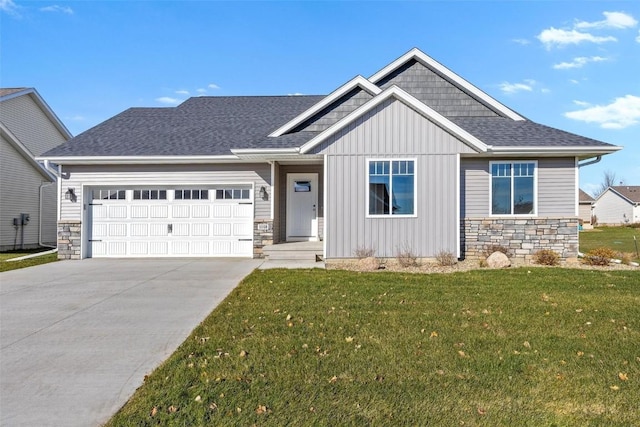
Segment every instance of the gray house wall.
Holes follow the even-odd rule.
[[[634,217],[634,207],[630,202],[614,192],[608,189],[595,201],[594,213],[597,219],[597,224],[618,225],[624,224],[630,222],[636,222],[640,221],[640,217]],[[640,208],[636,208],[639,212],[640,215]]]
[[[389,100],[359,119],[318,146],[313,152],[326,154],[327,203],[325,207],[326,223],[326,250],[328,259],[352,258],[357,248],[374,248],[377,257],[395,257],[400,250],[408,249],[420,257],[432,257],[442,250],[456,253],[458,246],[457,226],[458,153],[474,151],[459,140],[401,102]],[[415,217],[367,218],[367,158],[398,158],[415,159],[417,195]]]
[[[575,158],[569,158],[519,158],[515,159],[485,158],[462,158],[460,167],[461,179],[461,217],[466,218],[481,218],[490,216],[490,184],[489,161],[536,160],[538,164],[538,217],[549,217],[553,216],[566,217],[577,217],[575,196],[577,189],[577,185],[575,173]]]
[[[378,86],[385,89],[392,85],[396,85],[441,114],[448,117],[465,116],[498,116],[498,114],[445,79],[416,60],[412,60],[379,82]]]

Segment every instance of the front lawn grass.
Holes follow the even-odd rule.
[[[107,425],[242,425],[278,426],[329,425],[403,425],[570,426],[637,425],[640,415],[640,272],[527,268],[503,270],[482,270],[445,275],[438,274],[364,273],[337,271],[266,270],[252,272],[145,383]]]
[[[612,249],[617,252],[628,254],[630,258],[638,262],[640,259],[636,251],[636,247],[634,243],[634,236],[638,239],[637,244],[640,249],[640,228],[634,228],[626,226],[619,226],[617,227],[597,227],[591,230],[584,230],[579,232],[579,248],[581,252],[586,253],[591,250],[600,247],[606,247]]]
[[[0,253],[0,272],[24,268],[57,261],[57,255],[56,253],[44,255],[19,261],[7,261],[10,259],[17,258],[26,255],[44,251],[41,249],[36,250],[16,252],[16,251]]]

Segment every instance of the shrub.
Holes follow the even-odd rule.
[[[399,249],[396,257],[399,264],[403,267],[412,267],[418,265],[417,261],[417,257],[410,247],[405,246]]]
[[[358,247],[354,252],[354,255],[359,259],[374,257],[375,253],[375,249],[367,247],[361,246],[362,247]]]
[[[556,252],[552,250],[548,249],[542,249],[537,251],[534,255],[533,259],[536,264],[551,266],[555,266],[559,264],[560,259],[560,255]]]
[[[440,266],[452,266],[456,264],[457,262],[457,257],[451,252],[445,251],[441,251],[437,253],[435,257],[437,261]]]
[[[589,265],[596,266],[605,266],[609,264],[611,259],[616,258],[617,252],[612,249],[605,247],[598,247],[586,253],[584,257],[584,262]]]
[[[626,225],[631,228],[640,228],[640,222],[637,222],[633,223]]]

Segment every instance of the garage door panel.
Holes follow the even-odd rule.
[[[218,198],[218,192],[205,189],[198,193],[183,189],[183,199],[173,200],[173,190],[165,189],[168,199],[160,196],[160,190],[127,190],[117,189],[113,191],[98,190],[103,196],[90,205],[89,255],[95,257],[112,257],[231,256],[253,256],[253,221],[254,207],[251,201],[247,198],[251,190],[226,191],[223,198]],[[187,199],[187,193],[194,199]]]
[[[111,219],[126,219],[127,217],[127,206],[123,206],[121,205],[119,206],[109,206],[108,213],[108,217]]]
[[[188,205],[173,205],[172,208],[172,218],[189,218],[190,216],[190,206]]]
[[[149,207],[150,213],[150,217],[153,218],[168,218],[169,216],[168,214],[169,210],[167,205],[159,205],[157,206],[151,206]]]
[[[245,237],[250,236],[252,235],[253,229],[253,224],[248,224],[244,222],[240,223],[234,223],[233,226],[233,232],[235,236]]]
[[[154,256],[165,256],[169,254],[168,250],[169,246],[168,242],[164,241],[162,242],[150,242],[149,245],[149,255]]]
[[[213,218],[231,218],[232,214],[232,211],[231,206],[227,205],[215,205],[213,209]]]
[[[253,216],[253,205],[249,204],[242,204],[240,205],[235,205],[233,208],[233,216],[236,218],[252,218]]]
[[[148,218],[149,214],[149,206],[138,206],[134,205],[132,206],[131,207],[131,218]]]
[[[210,207],[207,205],[195,205],[193,206],[192,207],[192,215],[191,213],[192,218],[209,218],[210,214]]]
[[[108,242],[108,252],[110,256],[125,256],[126,254],[127,242],[121,241],[110,241],[112,242]]]
[[[130,235],[133,237],[148,237],[149,233],[148,228],[149,230],[149,225],[145,223],[132,223],[130,226]]]
[[[110,223],[108,229],[108,237],[126,237],[127,235],[127,224],[123,223]]]
[[[194,224],[191,224],[191,235],[194,236],[209,236],[210,232],[210,225],[207,223],[198,223]]]
[[[149,242],[143,241],[134,241],[130,242],[130,251],[131,255],[148,255],[149,253]]]

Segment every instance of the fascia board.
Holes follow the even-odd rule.
[[[19,140],[4,124],[0,123],[0,134],[15,148],[18,153],[42,175],[52,182],[55,182],[55,179],[51,175],[36,159],[33,155]]]
[[[372,83],[376,84],[382,79],[395,70],[409,61],[413,59],[417,60],[427,67],[432,69],[443,75],[449,80],[469,93],[473,95],[497,111],[514,120],[521,121],[526,119],[515,112],[463,78],[429,56],[417,48],[414,48],[373,75],[369,79]]]
[[[219,156],[61,156],[37,157],[36,160],[48,160],[49,162],[61,165],[78,165],[115,164],[195,164],[218,163],[232,162],[241,163],[240,158],[235,155],[221,155]]]
[[[624,147],[618,146],[611,146],[607,147],[597,146],[575,147],[530,147],[508,146],[501,146],[499,147],[491,146],[489,150],[490,153],[498,155],[561,155],[565,154],[574,156],[587,155],[601,155],[613,153],[622,149]]]
[[[247,148],[245,149],[231,149],[232,153],[237,155],[250,154],[289,154],[291,153],[296,154],[299,152],[299,148],[279,148],[281,149],[275,148]]]
[[[404,103],[426,118],[459,138],[472,148],[479,152],[486,152],[488,148],[486,144],[417,99],[400,88],[394,85],[385,90],[363,105],[303,145],[300,149],[300,154],[305,154],[331,135],[359,118],[389,98],[393,97]]]
[[[336,101],[349,92],[357,87],[361,88],[374,96],[380,93],[381,89],[360,75],[359,75],[354,78],[337,89],[310,108],[268,135],[270,137],[277,137],[282,135],[299,125],[321,111],[332,103]]]

